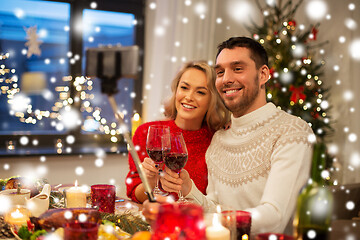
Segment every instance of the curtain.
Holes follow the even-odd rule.
[[[232,36],[250,36],[245,27],[251,21],[261,24],[261,13],[256,9],[255,1],[244,0],[146,0],[146,15],[144,87],[143,120],[150,121],[163,118],[162,109],[162,103],[170,94],[170,83],[183,62],[187,60],[206,60],[210,62],[214,62],[217,44]],[[315,44],[326,41],[330,42],[322,47],[325,51],[324,55],[313,56],[316,58],[323,58],[326,62],[324,69],[323,84],[331,88],[328,100],[332,108],[329,111],[334,121],[335,134],[329,138],[329,148],[333,153],[335,161],[332,174],[339,183],[345,183],[360,182],[360,121],[360,101],[359,97],[360,85],[358,78],[360,74],[360,64],[359,60],[352,58],[351,54],[360,55],[360,48],[356,48],[352,54],[349,50],[351,43],[360,39],[360,5],[358,1],[343,0],[345,1],[326,0],[328,17],[320,20],[321,23]],[[305,0],[294,16],[298,26],[303,23],[306,27],[317,22],[307,14],[307,6],[312,0]],[[344,23],[350,19],[355,22],[355,26],[351,29]],[[355,3],[355,9],[350,11],[349,4]],[[270,1],[259,0],[263,6]],[[338,41],[341,36],[345,38],[345,42]],[[200,18],[203,13],[205,18]],[[152,4],[156,4],[155,9]]]

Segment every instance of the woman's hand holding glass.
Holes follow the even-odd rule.
[[[164,152],[164,162],[166,167],[176,173],[179,174],[186,164],[188,158],[188,154],[184,138],[183,137],[182,133],[178,132],[176,133],[171,133],[170,136],[170,148],[168,151]],[[179,190],[178,193],[179,198],[178,202],[187,202],[186,200],[183,196],[181,190]]]
[[[168,126],[162,125],[151,125],[153,126],[149,126],[147,138],[146,143],[146,150],[150,158],[155,164],[154,166],[157,168],[157,172],[159,172],[160,168],[160,164],[162,164],[164,159],[164,152],[167,152],[170,147],[170,129]],[[155,186],[153,190],[154,195],[155,194],[162,194],[167,195],[159,189],[158,185],[159,181],[158,174],[156,174],[155,177]],[[151,170],[152,171],[150,165],[148,169],[149,170],[148,174],[152,175],[151,174]]]
[[[145,157],[143,163],[142,161],[142,166],[145,174],[148,180],[151,187],[154,188],[158,177],[158,171],[159,165],[152,160],[151,158]]]
[[[178,193],[180,190],[184,196],[188,195],[190,193],[192,186],[192,182],[188,172],[184,169],[181,170],[179,174],[178,174],[167,167],[165,167],[161,178],[160,179],[163,189],[167,191],[168,192],[174,192]]]

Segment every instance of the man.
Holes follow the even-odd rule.
[[[232,113],[231,128],[227,130],[220,130],[216,132],[206,153],[206,161],[208,169],[208,179],[207,196],[203,195],[196,187],[185,170],[179,175],[166,168],[164,176],[161,180],[163,188],[170,192],[182,191],[183,195],[203,206],[205,210],[212,209],[218,204],[226,205],[238,210],[250,211],[252,215],[252,234],[263,232],[283,232],[294,212],[297,196],[302,187],[307,181],[311,162],[312,146],[308,139],[313,132],[306,122],[277,108],[271,103],[267,103],[265,85],[269,78],[268,58],[265,49],[257,42],[247,37],[237,37],[229,39],[218,46],[215,69],[217,77],[215,83],[217,89],[226,106]]]

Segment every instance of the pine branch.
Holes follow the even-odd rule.
[[[126,212],[122,214],[117,214],[105,213],[101,212],[101,216],[102,220],[107,220],[113,223],[121,229],[126,232],[132,235],[136,232],[141,231],[148,231],[150,227],[148,223],[143,220],[140,216],[136,216],[130,213],[131,212]]]

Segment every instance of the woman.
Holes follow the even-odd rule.
[[[224,126],[229,120],[229,114],[222,102],[215,87],[215,72],[209,65],[202,61],[196,62],[188,62],[184,66],[178,73],[174,79],[171,86],[173,94],[169,100],[165,105],[165,116],[169,119],[164,121],[156,121],[143,124],[137,129],[133,137],[134,146],[138,146],[137,151],[145,171],[147,177],[151,186],[155,186],[156,175],[158,172],[154,162],[149,158],[146,152],[146,142],[147,132],[150,125],[165,125],[170,127],[170,132],[181,132],[185,140],[188,152],[188,160],[185,167],[198,189],[205,194],[207,185],[207,168],[205,160],[205,153],[210,143],[214,132]],[[132,200],[141,203],[147,199],[143,185],[137,171],[131,155],[129,155],[129,166],[130,170],[126,178],[127,194]]]

